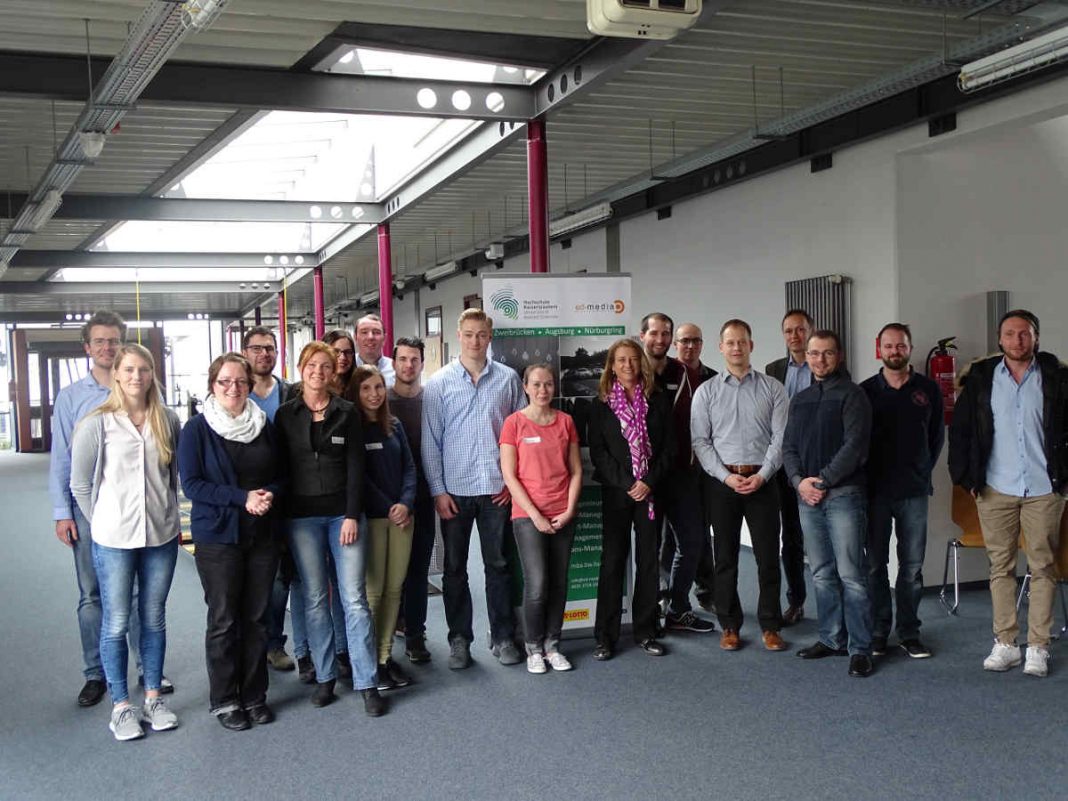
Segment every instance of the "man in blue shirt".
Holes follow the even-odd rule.
[[[249,362],[253,370],[254,384],[250,391],[249,398],[263,410],[268,418],[272,422],[279,406],[287,400],[289,384],[273,374],[277,362],[278,350],[274,333],[266,326],[254,326],[246,331],[242,340],[242,354]]]
[[[394,385],[396,378],[394,363],[391,358],[383,354],[385,342],[385,333],[382,319],[376,314],[368,314],[358,319],[355,330],[357,353],[355,361],[356,366],[370,365],[377,368],[382,375],[387,389]]]
[[[83,654],[85,683],[76,700],[80,706],[93,706],[101,700],[106,689],[99,649],[102,613],[100,593],[92,557],[90,525],[74,502],[70,490],[71,457],[70,448],[75,426],[82,418],[108,398],[112,382],[112,367],[128,328],[120,316],[110,311],[97,311],[82,327],[83,348],[92,365],[86,377],[60,390],[55,399],[52,417],[52,442],[49,481],[49,490],[57,539],[72,550],[79,590],[78,616]],[[139,639],[140,627],[136,599],[131,607],[129,633],[130,645],[140,672]],[[161,692],[173,692],[173,685],[164,677]]]
[[[989,562],[995,643],[983,666],[987,670],[1004,672],[1022,662],[1016,639],[1019,631],[1015,602],[1018,541],[1022,534],[1031,577],[1025,674],[1047,676],[1056,581],[1055,554],[1065,502],[1063,495],[1068,469],[1065,441],[1068,434],[1068,368],[1053,355],[1039,351],[1039,321],[1033,313],[1019,308],[1006,313],[999,322],[999,347],[1004,355],[978,360],[961,377],[962,388],[950,430],[949,468],[953,481],[975,497]]]
[[[500,468],[498,439],[505,418],[527,405],[520,378],[510,367],[487,359],[493,329],[491,319],[481,309],[467,309],[460,315],[458,329],[460,357],[431,376],[423,391],[423,426],[421,446],[426,478],[441,524],[445,548],[443,592],[450,644],[449,669],[466,669],[471,663],[470,646],[473,639],[471,594],[468,582],[467,565],[472,525],[477,522],[485,571],[487,604],[493,653],[502,664],[511,665],[524,661],[514,643],[515,623],[511,603],[511,579],[503,545],[511,514],[511,500]]]

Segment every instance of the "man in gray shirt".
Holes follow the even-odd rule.
[[[749,529],[758,570],[759,588],[758,613],[764,647],[775,652],[787,648],[779,633],[782,623],[780,600],[781,578],[779,563],[779,496],[773,477],[782,464],[782,441],[787,421],[788,401],[783,384],[751,368],[750,360],[753,344],[750,326],[743,320],[731,319],[720,328],[720,347],[728,369],[702,384],[694,395],[691,412],[691,433],[693,448],[703,469],[715,480],[709,482],[711,522],[714,534],[713,544],[716,566],[714,590],[716,606],[722,629],[720,645],[724,650],[737,650],[741,645],[739,634],[743,617],[737,589],[741,523],[744,517]]]

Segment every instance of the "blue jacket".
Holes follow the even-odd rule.
[[[363,434],[366,451],[366,502],[365,511],[368,518],[386,518],[391,507],[397,503],[403,504],[410,510],[414,509],[416,489],[416,474],[415,465],[404,428],[399,420],[394,419],[393,436],[386,437],[377,423],[364,422]]]
[[[248,492],[239,487],[233,463],[225,447],[224,440],[210,428],[204,415],[196,415],[183,428],[178,449],[178,466],[183,493],[192,503],[191,518],[191,533],[195,543],[236,544],[239,540],[240,515],[245,506]],[[276,497],[271,516],[278,519],[273,510],[278,508],[278,497],[282,492],[282,460],[277,458],[277,441],[273,425],[267,421],[263,433],[275,453],[276,479],[264,488],[272,492]]]

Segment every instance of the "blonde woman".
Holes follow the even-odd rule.
[[[180,427],[178,417],[163,405],[152,354],[140,345],[122,345],[112,368],[113,381],[108,399],[79,423],[72,442],[71,492],[82,513],[90,522],[94,565],[98,576],[103,616],[99,651],[113,705],[110,728],[118,741],[143,737],[142,720],[156,732],[176,728],[178,720],[159,694],[166,643],[165,606],[175,567],[180,526],[177,493],[176,451]],[[130,703],[126,676],[129,656],[126,640],[135,577],[139,585],[140,655],[144,671],[145,701],[139,710]]]

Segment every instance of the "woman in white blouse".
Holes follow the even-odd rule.
[[[176,562],[180,527],[177,494],[176,451],[180,426],[177,416],[163,405],[151,353],[140,345],[128,344],[121,347],[113,367],[112,391],[107,400],[79,423],[72,442],[71,492],[83,514],[91,521],[93,560],[99,583],[103,615],[100,645],[101,658],[113,704],[110,728],[118,741],[143,737],[142,720],[157,732],[177,727],[178,719],[159,696],[165,649],[165,606]],[[141,709],[130,704],[127,682],[128,649],[126,642],[134,578],[138,580],[141,629],[140,654],[144,672],[145,699]]]

